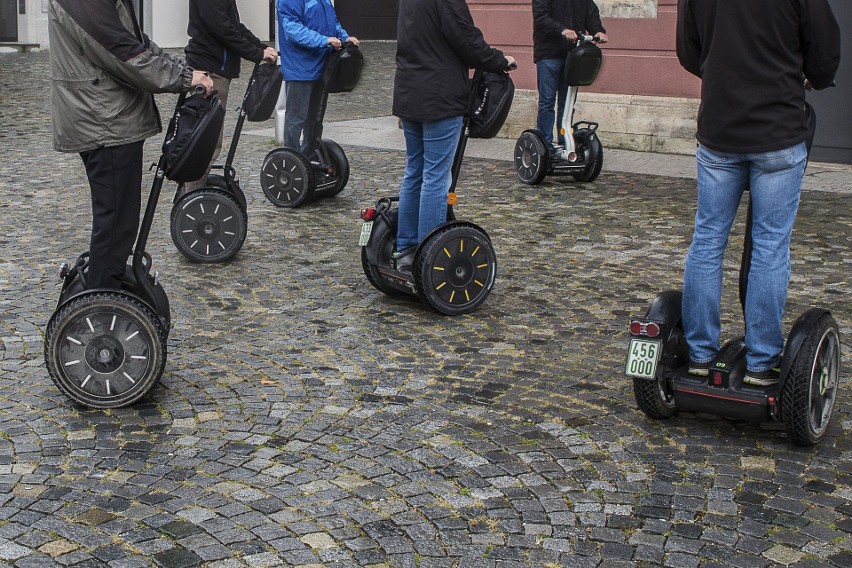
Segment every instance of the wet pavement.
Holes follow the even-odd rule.
[[[852,446],[849,369],[852,176],[848,167],[813,165],[792,241],[793,268],[785,329],[809,306],[830,306],[843,336],[844,367],[833,420],[826,439],[813,449],[794,446],[780,424],[749,424],[685,412],[662,422],[640,413],[624,371],[629,315],[643,312],[657,291],[679,287],[694,209],[695,183],[688,175],[655,175],[607,167],[593,184],[553,177],[533,188],[518,183],[505,155],[467,159],[460,181],[457,214],[482,226],[493,239],[499,266],[494,291],[479,311],[459,317],[441,316],[418,301],[385,296],[369,286],[360,264],[358,211],[397,190],[405,154],[392,147],[370,147],[354,134],[338,139],[351,163],[351,181],[339,196],[293,209],[277,209],[264,198],[257,181],[260,164],[277,143],[266,133],[274,123],[251,124],[239,142],[236,165],[248,198],[248,235],[242,250],[225,265],[192,265],[175,249],[168,232],[173,183],[165,189],[148,245],[173,308],[167,367],[161,381],[142,402],[121,410],[97,411],[75,406],[54,387],[43,362],[44,328],[59,295],[56,267],[86,249],[90,219],[88,189],[80,158],[51,150],[48,55],[0,54],[0,502],[0,566],[285,566],[458,568],[588,566],[852,567]],[[389,115],[393,44],[365,42],[365,77],[353,93],[332,96],[326,118],[329,133],[336,123]],[[735,287],[741,216],[727,258],[723,313],[726,339],[742,332]],[[676,157],[643,155],[639,161],[662,173]],[[814,180],[822,170],[830,172],[837,186],[824,192]],[[160,136],[146,143],[146,164],[157,160]],[[161,113],[168,117],[176,96],[157,95]],[[228,142],[237,116],[232,104],[225,124]],[[245,91],[245,76],[232,86],[232,94]]]

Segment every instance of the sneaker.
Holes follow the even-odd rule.
[[[395,251],[392,255],[393,268],[400,273],[412,274],[412,268],[413,262],[417,248],[416,246],[412,246],[400,251]]]
[[[773,368],[765,371],[755,371],[747,370],[746,374],[743,380],[744,383],[755,386],[772,386],[778,383],[780,379],[780,368]]]
[[[688,371],[689,374],[695,376],[705,377],[709,376],[710,361],[701,363],[690,361]]]

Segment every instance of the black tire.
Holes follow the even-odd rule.
[[[674,329],[668,341],[663,347],[663,356],[658,364],[654,380],[634,378],[633,382],[635,399],[640,410],[650,417],[657,419],[664,419],[673,416],[677,411],[674,396],[666,377],[673,369],[687,362],[687,352],[686,343],[681,325],[679,322]]]
[[[603,147],[599,139],[596,140],[597,152],[592,161],[592,152],[590,139],[597,136],[587,128],[576,130],[574,136],[577,154],[582,156],[587,163],[586,167],[583,171],[570,174],[578,181],[587,182],[593,181],[598,177],[602,170],[603,162]]]
[[[349,180],[350,174],[350,167],[348,159],[344,151],[340,145],[331,140],[321,140],[321,144],[325,145],[327,151],[331,162],[332,173],[337,179],[333,187],[329,188],[323,195],[330,197],[339,194],[346,186]]]
[[[383,223],[384,227],[379,231],[374,227],[368,246],[361,248],[361,262],[363,270],[368,280],[373,287],[383,293],[390,296],[404,296],[404,293],[386,284],[385,278],[379,271],[379,266],[370,262],[367,248],[377,251],[378,262],[383,263],[386,268],[390,265],[390,259],[394,249],[398,215],[398,209],[394,208],[384,213],[388,218],[389,223]]]
[[[465,224],[451,224],[437,230],[430,235],[422,245],[413,267],[415,286],[422,298],[435,309],[447,315],[458,315],[470,312],[480,306],[490,294],[496,277],[496,253],[486,233],[476,226]]]
[[[61,308],[51,319],[46,330],[45,345],[45,360],[48,372],[59,389],[73,401],[91,408],[118,408],[132,404],[147,394],[162,376],[166,362],[166,331],[151,309],[139,300],[120,292],[98,292],[77,297]]]
[[[219,189],[205,188],[190,192],[175,203],[171,213],[171,235],[176,248],[190,261],[200,263],[214,263],[223,262],[231,258],[241,249],[247,235],[247,213],[228,192]]]
[[[550,154],[548,146],[540,134],[534,131],[524,131],[517,141],[514,150],[514,166],[518,178],[523,184],[534,185],[539,184],[545,177],[550,167]]]
[[[782,389],[781,412],[786,431],[794,443],[803,446],[811,446],[819,442],[827,432],[837,393],[840,368],[840,344],[838,327],[831,315],[827,313],[820,317],[811,329],[799,349]]]
[[[260,176],[261,187],[268,200],[278,207],[293,208],[298,207],[311,197],[316,187],[314,174],[310,164],[306,158],[297,152],[285,148],[274,150],[268,153],[262,165]]]

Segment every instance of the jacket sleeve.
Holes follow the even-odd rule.
[[[499,72],[505,70],[508,65],[508,61],[501,51],[490,47],[485,41],[481,31],[475,26],[470,12],[465,0],[445,0],[441,10],[441,32],[456,54],[469,68],[480,69],[493,72]]]
[[[606,33],[605,28],[603,27],[599,9],[594,0],[588,0],[586,6],[586,30],[581,30],[593,35],[600,33]]]
[[[314,48],[326,47],[328,38],[321,34],[308,28],[302,23],[303,17],[304,3],[298,0],[278,0],[277,5],[277,12],[280,23],[288,40],[305,47]]]
[[[677,17],[676,42],[676,51],[679,62],[685,70],[700,78],[701,76],[700,64],[701,56],[701,43],[696,23],[691,8],[690,0],[678,0]]]
[[[200,25],[220,43],[230,50],[239,54],[241,58],[257,63],[263,59],[263,49],[259,46],[260,42],[239,20],[236,10],[232,13],[228,8],[230,3],[226,0],[208,1],[204,9],[198,11],[201,20]]]
[[[550,11],[553,0],[532,0],[533,21],[535,29],[546,36],[560,36],[566,26],[560,22],[551,17]]]
[[[840,29],[831,9],[826,0],[802,0],[801,37],[803,52],[803,73],[815,89],[823,89],[831,86],[840,63]]]

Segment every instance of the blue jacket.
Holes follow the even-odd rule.
[[[332,49],[326,45],[328,37],[337,37],[343,42],[349,37],[338,21],[334,8],[329,0],[277,0],[277,10],[279,29],[279,48],[281,55],[281,67],[284,81],[311,81],[321,79],[327,55]]]

